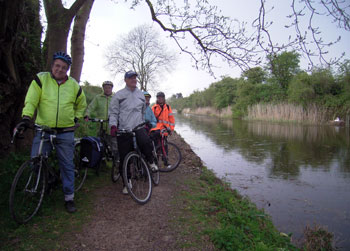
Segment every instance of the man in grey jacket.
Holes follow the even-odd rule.
[[[116,136],[118,130],[131,130],[140,124],[144,122],[144,116],[146,108],[145,98],[143,92],[136,87],[137,83],[137,72],[129,71],[125,73],[124,79],[126,83],[125,88],[119,91],[113,96],[109,109],[109,123],[111,130],[111,135]],[[152,147],[151,141],[144,127],[135,132],[138,145],[145,156],[152,171],[158,171],[158,168],[153,160]],[[122,176],[122,164],[126,155],[133,150],[133,143],[130,135],[122,135],[117,137],[120,160],[119,171]],[[123,191],[124,195],[128,193],[126,188],[124,185]]]

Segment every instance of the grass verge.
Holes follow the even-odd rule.
[[[230,189],[228,185],[217,179],[213,173],[204,167],[199,180],[188,180],[187,183],[188,188],[182,192],[178,199],[182,200],[184,213],[182,217],[178,218],[178,222],[182,229],[184,236],[191,235],[195,240],[191,243],[182,243],[182,247],[200,247],[204,237],[209,239],[217,249],[228,250],[298,250],[291,242],[289,236],[282,234],[275,229],[269,217],[263,211],[256,208],[255,204],[251,203],[248,199],[241,197],[237,192]]]
[[[62,250],[63,248],[61,241],[62,237],[68,233],[79,231],[84,223],[88,221],[92,215],[94,196],[92,191],[102,186],[106,185],[109,181],[109,170],[100,173],[100,176],[96,176],[94,170],[89,170],[87,178],[81,190],[76,193],[75,200],[78,210],[76,213],[72,214],[67,213],[64,206],[62,187],[60,186],[49,195],[45,194],[43,203],[37,215],[31,221],[24,225],[18,225],[10,216],[8,204],[8,198],[11,185],[14,176],[20,164],[29,157],[25,154],[12,154],[5,160],[1,161],[1,165],[2,169],[0,175],[1,182],[0,187],[0,191],[2,195],[0,199],[0,244],[1,250]]]

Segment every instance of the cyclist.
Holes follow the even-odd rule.
[[[102,85],[103,89],[103,93],[96,95],[89,105],[85,112],[85,118],[84,116],[85,121],[88,121],[89,117],[93,116],[94,117],[100,119],[107,120],[108,118],[108,111],[112,97],[113,97],[112,88],[113,90],[113,83],[110,81],[104,81]],[[107,134],[106,137],[107,142],[111,147],[114,155],[117,156],[118,152],[117,141],[115,137],[111,137],[109,127],[107,122],[103,126]]]
[[[86,107],[86,99],[83,91],[75,79],[66,75],[72,63],[71,57],[63,52],[58,52],[53,55],[53,61],[51,67],[51,72],[39,72],[31,83],[25,98],[25,105],[22,112],[22,119],[17,128],[22,131],[30,126],[30,121],[36,110],[36,124],[51,127],[57,131],[56,142],[56,148],[57,156],[60,168],[66,210],[71,213],[76,211],[74,200],[74,164],[73,160],[74,156],[74,134],[75,124],[79,118],[82,118]],[[32,158],[38,154],[40,139],[40,133],[36,132],[33,141],[31,153]],[[52,150],[50,142],[45,142],[43,146],[43,153],[48,154]]]
[[[149,132],[151,128],[152,128],[156,127],[157,123],[157,121],[152,110],[149,105],[150,105],[150,101],[151,95],[146,91],[143,92],[145,97],[146,103],[145,120],[147,122],[149,122],[150,126],[151,127],[147,126],[146,130]]]
[[[161,134],[160,136],[160,131],[164,129],[166,129],[169,134],[171,134],[174,130],[175,124],[175,120],[174,115],[171,108],[169,104],[166,104],[165,98],[165,94],[162,92],[158,92],[156,96],[157,98],[156,104],[152,107],[153,112],[157,120],[157,124],[156,127],[151,129],[151,138],[158,144]]]
[[[137,73],[133,71],[129,71],[125,73],[124,78],[126,84],[125,88],[119,91],[113,96],[109,110],[109,124],[111,128],[111,135],[116,136],[118,130],[131,130],[145,121],[144,118],[146,107],[145,98],[141,90],[137,89]],[[145,156],[152,171],[158,171],[158,166],[153,162],[152,143],[144,127],[135,132],[138,145]],[[120,163],[123,163],[125,157],[129,152],[133,150],[133,143],[130,135],[122,135],[117,137],[117,140],[120,158]],[[125,184],[122,193],[128,194]],[[119,165],[120,174],[122,175],[122,165]],[[124,185],[126,181],[123,180]]]

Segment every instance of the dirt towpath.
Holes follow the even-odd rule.
[[[213,245],[205,238],[195,245],[190,245],[195,241],[191,234],[183,234],[182,227],[177,220],[185,214],[189,216],[190,212],[183,210],[186,206],[180,195],[181,191],[189,189],[185,180],[198,179],[201,171],[201,160],[194,153],[186,142],[179,135],[175,134],[168,140],[175,143],[180,147],[183,159],[179,167],[174,171],[170,173],[161,173],[159,186],[153,188],[151,200],[146,205],[139,205],[128,195],[123,195],[121,180],[114,184],[110,184],[95,191],[96,195],[92,219],[84,225],[83,230],[67,237],[66,246],[68,250],[214,250]]]

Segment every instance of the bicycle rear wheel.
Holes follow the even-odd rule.
[[[75,145],[74,160],[75,169],[74,171],[75,175],[74,182],[75,192],[81,189],[86,179],[87,173],[87,167],[80,159],[80,143],[76,143]]]
[[[167,151],[164,149],[162,149],[162,145],[159,145],[156,150],[157,154],[158,163],[158,167],[160,172],[170,172],[176,169],[180,163],[182,158],[181,152],[177,146],[173,143],[169,142],[167,142]]]
[[[150,173],[147,165],[143,158],[141,158],[139,154],[135,152],[130,152],[125,158],[123,165],[123,178],[129,194],[137,203],[141,204],[145,204],[150,199],[152,191],[152,183]]]
[[[24,162],[17,172],[11,187],[10,193],[9,204],[11,214],[14,220],[18,223],[23,224],[29,221],[38,211],[41,205],[44,196],[46,184],[46,175],[44,171],[45,165],[44,161],[36,160],[35,159]]]

